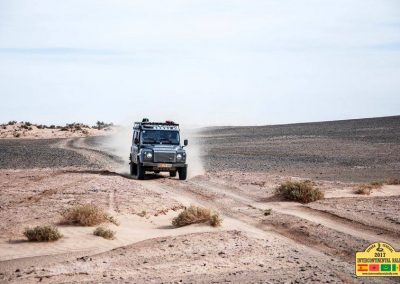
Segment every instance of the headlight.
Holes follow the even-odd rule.
[[[176,160],[181,160],[182,158],[182,154],[177,154],[176,158],[178,159]]]
[[[151,159],[152,157],[152,153],[150,152],[146,153],[145,155],[147,159]]]

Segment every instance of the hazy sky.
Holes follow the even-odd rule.
[[[92,123],[99,119],[118,123],[136,120],[144,116],[154,120],[173,119],[188,125],[223,125],[264,124],[342,119],[400,114],[400,1],[336,0],[273,1],[267,0],[202,0],[194,1],[112,0],[108,1],[90,0],[25,0],[0,0],[0,123],[11,119],[45,123],[61,123],[77,121]]]

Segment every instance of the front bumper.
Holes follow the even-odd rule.
[[[147,162],[143,162],[142,165],[147,168],[150,168],[154,170],[167,171],[173,171],[179,168],[187,167],[187,164],[183,163],[161,163]]]

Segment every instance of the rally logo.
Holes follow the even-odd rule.
[[[400,252],[396,252],[392,246],[386,243],[382,242],[377,242],[370,245],[365,251],[356,253],[356,261],[355,265],[356,275],[365,277],[366,276],[374,277],[381,276],[400,276]]]

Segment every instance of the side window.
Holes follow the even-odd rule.
[[[134,131],[133,136],[132,144],[134,145],[135,143],[135,139],[139,139],[140,135],[140,132],[138,131]]]
[[[137,137],[138,133],[137,131],[134,131],[133,136],[132,142],[133,146],[135,143],[134,142]]]

